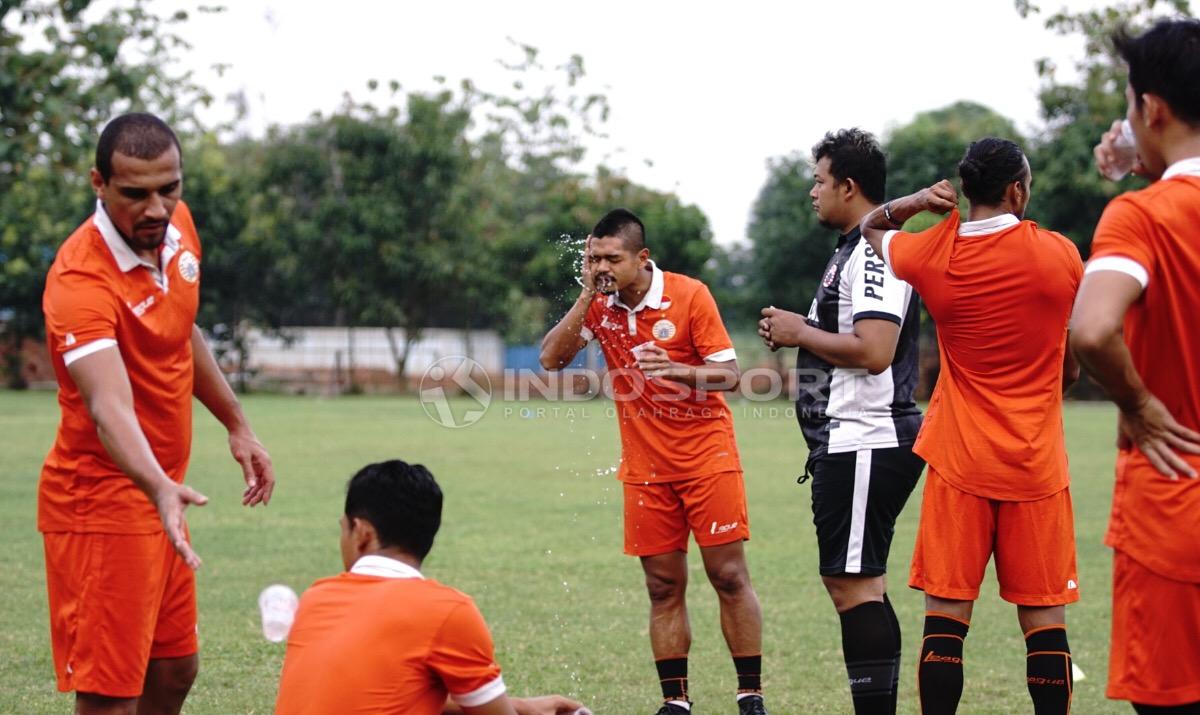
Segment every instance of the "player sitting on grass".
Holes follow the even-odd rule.
[[[276,715],[327,715],[331,713],[393,713],[407,715],[462,713],[466,715],[555,715],[578,712],[583,705],[558,695],[524,699],[507,697],[489,630],[470,596],[422,576],[419,570],[440,526],[443,494],[427,468],[395,460],[365,466],[349,480],[341,528],[340,549],[347,572],[317,581],[303,595],[289,636],[276,707]]]
[[[955,189],[947,181],[885,204],[863,218],[862,233],[897,276],[918,290],[937,326],[941,373],[914,449],[929,464],[909,585],[925,592],[927,610],[918,679],[923,714],[955,713],[963,688],[963,644],[986,565],[994,553],[1001,598],[1014,603],[1027,646],[1027,684],[1037,715],[1067,714],[1072,689],[1070,655],[1065,624],[1065,604],[1078,600],[1073,521],[1062,419],[1063,387],[1078,378],[1078,367],[1066,350],[1068,316],[1084,270],[1078,251],[1067,238],[1022,219],[1030,197],[1031,169],[1021,149],[1011,141],[991,137],[972,142],[959,166],[963,192],[970,202],[969,221],[960,222]],[[921,234],[893,230],[924,209],[951,216]]]

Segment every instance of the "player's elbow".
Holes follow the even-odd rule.
[[[894,359],[894,350],[879,350],[875,351],[869,351],[862,357],[862,367],[871,375],[877,375],[881,374],[889,369]]]
[[[540,354],[539,361],[542,368],[547,371],[555,371],[561,369],[564,363],[556,354],[543,350]]]
[[[1119,333],[1119,325],[1115,328],[1102,322],[1088,321],[1078,321],[1071,326],[1068,338],[1068,347],[1075,355],[1088,356],[1104,351],[1109,342]]]

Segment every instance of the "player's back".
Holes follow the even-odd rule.
[[[389,578],[346,573],[318,581],[304,594],[288,642],[276,710],[279,715],[333,713],[390,713],[409,715],[441,714],[449,687],[457,686],[452,657],[445,656],[448,649],[476,656],[475,661],[491,662],[492,642],[469,596],[431,580],[416,578]],[[483,633],[457,628],[460,622],[478,623]],[[499,678],[498,668],[493,669],[488,681]],[[476,673],[463,672],[463,678],[477,677]],[[471,612],[466,619],[461,618],[464,610]]]
[[[941,373],[915,450],[959,489],[991,498],[1015,500],[1037,499],[1054,493],[1067,485],[1066,456],[1061,424],[1062,380],[1068,318],[1083,270],[1078,251],[1067,238],[1010,215],[959,224],[957,212],[929,231],[892,241],[891,254],[903,279],[910,275],[937,326]]]

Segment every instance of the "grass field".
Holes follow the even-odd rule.
[[[483,420],[465,429],[444,429],[428,419],[416,399],[367,397],[334,399],[251,397],[246,410],[274,458],[280,481],[270,508],[250,510],[240,507],[241,476],[226,450],[222,429],[204,414],[198,418],[189,482],[212,498],[208,506],[188,512],[195,545],[206,562],[198,577],[202,668],[185,713],[270,713],[284,646],[265,642],[258,629],[255,596],[267,584],[282,581],[301,591],[317,577],[338,572],[337,525],[346,477],[367,462],[396,456],[428,465],[447,495],[443,527],[424,572],[473,595],[493,629],[509,690],[518,694],[556,691],[576,696],[602,715],[652,713],[659,700],[646,629],[647,604],[636,560],[622,555],[620,486],[609,471],[619,456],[615,422],[602,402],[519,405],[495,402]],[[753,539],[747,546],[753,578],[765,612],[765,686],[772,713],[850,713],[836,616],[818,579],[808,488],[794,483],[805,457],[799,431],[785,404],[733,403],[749,494]],[[66,713],[71,697],[55,692],[50,655],[41,544],[35,528],[35,494],[40,464],[53,438],[58,412],[52,393],[0,393],[0,713]],[[1068,610],[1072,649],[1088,679],[1076,685],[1075,713],[1126,713],[1127,706],[1103,699],[1107,657],[1110,554],[1101,543],[1111,493],[1114,411],[1106,405],[1074,404],[1067,409],[1067,437],[1072,460],[1082,601]],[[1001,601],[990,573],[966,643],[966,686],[960,713],[1030,713],[1024,682],[1024,646],[1013,607]],[[694,701],[700,714],[732,712],[733,670],[720,635],[715,600],[693,548],[690,599],[694,640],[690,671]],[[904,587],[920,501],[915,493],[899,525],[892,553],[893,597],[904,632],[901,713],[917,713],[914,653],[920,645],[922,595]]]

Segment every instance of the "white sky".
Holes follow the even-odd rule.
[[[433,75],[469,79],[498,89],[508,77],[495,61],[518,57],[506,37],[540,48],[544,61],[557,63],[575,52],[583,55],[590,86],[604,89],[613,111],[605,130],[612,138],[589,153],[650,187],[677,192],[685,202],[698,204],[709,218],[718,242],[742,240],[752,205],[765,180],[767,158],[808,149],[828,129],[856,125],[880,134],[917,114],[962,99],[976,100],[1015,120],[1026,134],[1038,123],[1036,59],[1049,56],[1067,73],[1082,52],[1082,39],[1055,37],[1043,29],[1043,15],[1021,20],[1010,0],[833,0],[829,2],[700,2],[611,0],[603,3],[552,1],[434,2],[231,0],[224,14],[194,14],[182,31],[195,47],[185,60],[218,97],[239,89],[250,99],[249,127],[256,133],[269,124],[301,122],[315,110],[335,110],[346,91],[365,99],[367,79],[396,79],[408,90],[434,88]],[[195,5],[181,0],[157,0],[160,11]],[[231,65],[222,78],[205,69],[217,61]],[[1070,0],[1069,8],[1107,4],[1101,0]],[[1061,7],[1063,0],[1041,0],[1048,13]]]

